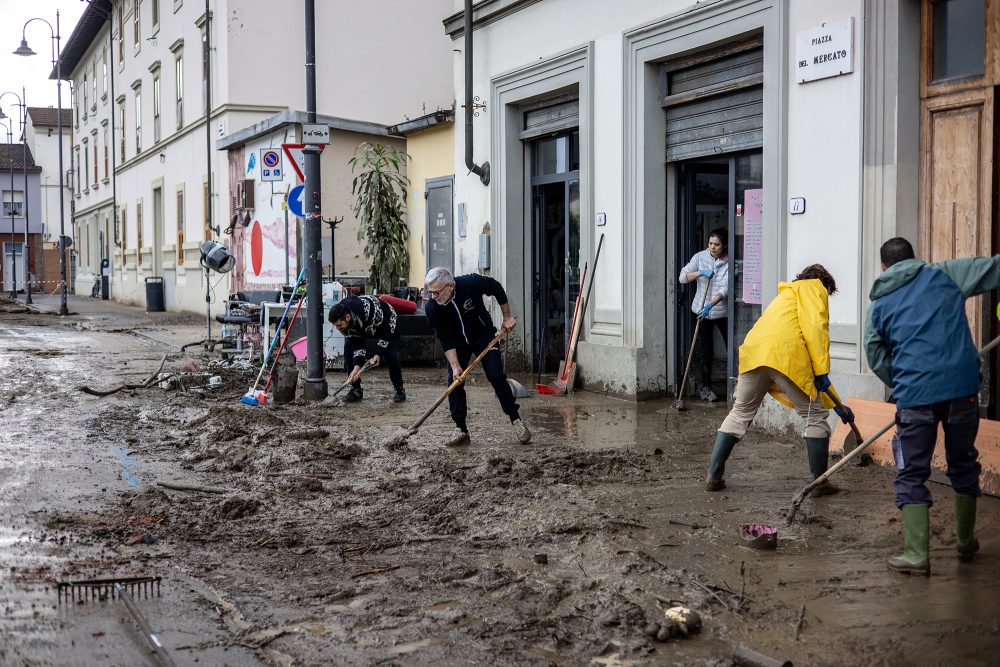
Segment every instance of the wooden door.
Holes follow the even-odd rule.
[[[949,259],[992,254],[993,140],[994,91],[991,87],[928,98],[922,102],[921,133],[921,211],[919,244],[921,257],[927,262],[938,262]],[[967,301],[966,308],[976,345],[982,344],[982,296]]]

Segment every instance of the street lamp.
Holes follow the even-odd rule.
[[[57,9],[55,29],[47,20],[37,17],[29,19],[23,26],[21,44],[13,53],[20,56],[31,56],[36,54],[28,45],[26,39],[26,27],[33,21],[40,21],[46,24],[50,29],[52,63],[56,70],[57,90],[57,128],[58,140],[60,236],[59,240],[61,293],[60,315],[68,315],[67,298],[67,270],[66,265],[64,187],[62,118],[61,95],[61,61],[59,25],[59,12]]]
[[[30,277],[30,260],[28,227],[29,205],[27,174],[26,145],[26,118],[27,112],[25,91],[22,86],[22,93],[19,97],[15,92],[8,91],[0,94],[0,99],[7,95],[12,95],[18,99],[18,105],[21,110],[20,120],[21,124],[23,188],[24,248],[22,255],[26,260],[24,277],[26,285],[26,304],[32,304]],[[15,244],[15,234],[13,218],[13,184],[11,190],[11,199],[12,211],[11,222],[13,282],[12,293],[16,299],[16,284],[17,276]],[[8,118],[0,107],[0,119]],[[13,168],[10,175],[13,182]]]

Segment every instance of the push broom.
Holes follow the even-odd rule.
[[[273,350],[278,341],[277,334],[272,341],[267,353],[263,358],[261,368],[254,383],[240,399],[241,402],[248,405],[255,406],[260,404],[259,396],[264,393],[258,390],[259,384],[267,367]],[[293,300],[290,297],[278,325],[277,329],[279,332],[288,314]],[[292,296],[296,293],[305,276],[305,267],[303,267],[300,272],[292,292]]]

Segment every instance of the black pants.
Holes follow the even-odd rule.
[[[397,391],[403,391],[403,381],[401,365],[398,353],[398,341],[391,341],[386,349],[378,353],[380,360],[379,366],[387,368],[391,382]],[[356,348],[351,338],[345,338],[344,353],[344,369],[348,374],[352,372],[355,365],[355,360],[353,354]],[[361,388],[360,379],[351,386],[355,388]]]
[[[728,348],[727,327],[727,317],[716,319],[702,318],[698,333],[699,352],[701,357],[701,386],[712,387],[712,363],[714,358],[715,344],[714,331],[719,331],[726,346]]]
[[[504,372],[502,355],[497,344],[483,357],[480,363],[499,400],[502,409],[512,422],[519,419],[519,408]],[[449,396],[449,406],[452,418],[458,428],[467,432],[467,399],[464,385],[459,385]],[[458,361],[463,368],[491,342],[492,336],[469,346],[459,346],[456,350]],[[448,372],[448,382],[450,386],[454,377],[449,363]]]
[[[896,505],[900,507],[907,504],[932,504],[931,495],[925,484],[931,473],[931,460],[937,442],[938,424],[942,426],[947,467],[946,473],[956,493],[971,496],[980,496],[980,476],[982,468],[975,445],[979,424],[978,395],[911,408],[896,408],[896,437],[893,443],[893,452],[898,471],[894,483],[896,494]]]

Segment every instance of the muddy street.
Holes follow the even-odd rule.
[[[363,402],[250,406],[239,403],[250,372],[213,368],[224,380],[211,388],[197,386],[209,359],[179,346],[204,337],[198,321],[144,321],[25,313],[7,301],[0,316],[0,661],[4,665],[137,665],[157,664],[130,614],[118,599],[59,602],[57,582],[115,577],[160,576],[160,593],[136,602],[177,665],[475,664],[728,665],[738,644],[799,665],[993,664],[1000,645],[998,500],[983,498],[976,531],[984,547],[974,563],[957,562],[950,488],[933,485],[931,578],[913,579],[886,570],[885,561],[899,550],[901,533],[888,469],[850,466],[835,478],[843,493],[806,501],[791,527],[783,519],[792,497],[809,479],[801,438],[752,430],[734,452],[723,493],[704,492],[704,466],[726,405],[688,403],[689,411],[678,414],[667,399],[637,404],[593,393],[521,399],[522,412],[535,434],[532,445],[520,445],[481,374],[469,384],[471,446],[451,449],[441,445],[452,430],[445,405],[398,451],[383,443],[422,414],[445,387],[443,368],[406,369],[407,403],[391,403],[392,388],[383,370],[370,373]],[[144,383],[167,355],[163,371],[193,370],[180,389],[130,389],[99,398],[80,391]],[[779,529],[776,550],[751,549],[738,530],[743,523],[765,523]],[[666,620],[665,609],[686,606],[702,619],[701,631],[684,634]]]

